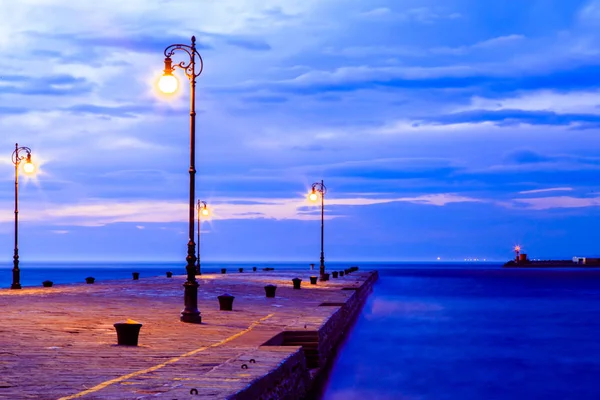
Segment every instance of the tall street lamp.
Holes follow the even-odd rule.
[[[189,174],[190,178],[189,189],[189,229],[187,249],[186,266],[187,278],[184,284],[184,309],[181,313],[180,321],[192,323],[201,323],[201,317],[198,308],[198,283],[195,278],[195,263],[196,259],[194,237],[195,189],[195,119],[196,115],[195,108],[195,95],[196,79],[203,71],[203,61],[196,48],[196,37],[192,36],[191,45],[175,44],[168,46],[164,51],[165,58],[164,63],[164,73],[159,82],[159,89],[166,94],[174,93],[177,89],[179,83],[173,74],[175,68],[182,68],[190,83],[190,161]],[[171,58],[178,50],[187,54],[189,60],[174,64]]]
[[[30,174],[35,171],[35,167],[31,160],[31,149],[27,147],[20,147],[15,143],[15,149],[12,155],[12,161],[15,166],[15,196],[14,219],[14,249],[13,264],[11,289],[21,289],[18,248],[18,186],[19,168],[21,161],[26,160],[23,169],[25,173]],[[27,155],[21,155],[21,152],[25,152]]]
[[[200,262],[200,241],[201,219],[201,215],[205,216],[209,216],[209,211],[207,207],[207,203],[204,201],[198,200],[197,205],[197,254],[196,275],[201,275]]]
[[[314,202],[316,202],[320,196],[321,200],[321,243],[320,266],[320,280],[323,281],[325,272],[324,255],[324,198],[327,190],[324,184],[323,179],[319,182],[313,183],[311,192],[309,195],[309,199]]]

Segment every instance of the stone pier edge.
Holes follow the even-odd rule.
[[[354,294],[327,319],[316,332],[318,336],[318,352],[319,364],[317,368],[309,369],[305,355],[301,346],[297,346],[297,350],[284,359],[276,368],[250,382],[246,387],[226,398],[230,400],[269,400],[314,398],[322,390],[336,354],[337,349],[353,326],[378,278],[378,271],[369,271],[369,277],[359,286],[352,287]],[[258,348],[262,351],[274,351],[281,346],[274,346],[266,343]]]

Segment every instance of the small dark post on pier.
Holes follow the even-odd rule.
[[[229,294],[225,293],[225,294],[218,296],[219,306],[220,306],[220,310],[225,311],[232,311],[232,305],[235,297]]]
[[[277,286],[269,284],[264,287],[266,295],[266,297],[270,298],[274,298],[276,292]]]
[[[300,289],[301,287],[301,285],[302,279],[295,277],[297,278],[292,279],[293,284],[293,288],[296,289]]]
[[[134,346],[138,346],[138,340],[139,334],[142,324],[134,321],[130,321],[126,322],[119,322],[114,324],[117,333],[117,337],[118,345]]]

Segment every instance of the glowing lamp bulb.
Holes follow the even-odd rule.
[[[164,74],[160,79],[158,83],[158,84],[160,91],[166,94],[171,94],[175,92],[177,90],[178,86],[178,82],[176,78],[176,77],[171,74]]]
[[[209,210],[207,208],[203,208],[201,212],[203,216],[208,216],[209,214]]]
[[[314,192],[313,192],[309,195],[309,199],[312,201],[317,201],[318,197],[316,193]]]
[[[28,174],[30,174],[34,172],[35,170],[35,166],[31,161],[27,161],[24,165],[23,168],[24,172]]]

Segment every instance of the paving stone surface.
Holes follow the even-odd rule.
[[[317,330],[332,314],[337,307],[318,307],[323,302],[343,303],[354,291],[340,288],[361,285],[369,275],[360,271],[316,285],[309,284],[309,277],[318,273],[314,271],[229,272],[225,274],[207,274],[196,277],[199,283],[198,305],[202,316],[202,324],[181,323],[179,318],[183,305],[183,286],[185,276],[141,278],[137,280],[97,281],[93,284],[57,285],[51,288],[0,289],[0,399],[149,399],[160,398],[169,399],[200,398],[224,399],[248,385],[251,381],[275,368],[300,348],[295,346],[266,348],[260,346],[283,330]],[[128,319],[143,323],[139,337],[139,347],[118,346],[114,324]],[[226,293],[235,296],[233,311],[220,311],[217,296]],[[264,288],[266,284],[278,285],[275,298],[266,298]],[[294,276],[303,279],[302,289],[294,291],[291,280]],[[195,388],[199,396],[189,394]]]

